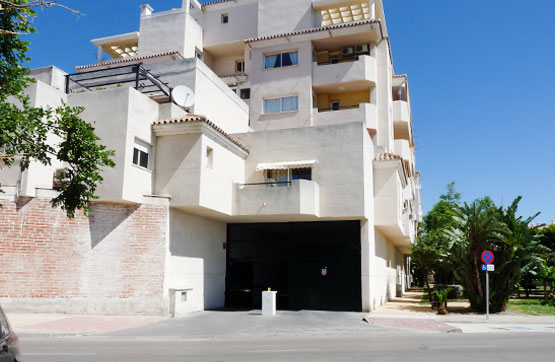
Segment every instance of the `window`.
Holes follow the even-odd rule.
[[[221,23],[223,24],[227,24],[229,21],[229,15],[226,13],[225,13],[221,15]]]
[[[139,140],[135,139],[133,155],[133,164],[145,168],[149,168],[150,154],[150,145],[146,144],[146,143]]]
[[[298,65],[298,51],[291,52],[285,52],[276,54],[264,55],[264,69],[271,69],[290,66]]]
[[[291,170],[291,179],[294,180],[302,179],[303,180],[312,180],[312,172],[311,174],[312,169],[310,168],[302,168],[298,169],[295,169]]]
[[[203,56],[202,52],[200,50],[196,49],[195,50],[195,55],[197,58],[202,60]]]
[[[240,90],[240,98],[243,99],[250,99],[250,88],[245,88]]]
[[[266,181],[269,183],[277,183],[277,186],[288,186],[292,180],[312,180],[312,168],[300,168],[298,169],[269,170],[266,171]]]
[[[270,114],[298,111],[298,96],[288,96],[286,97],[272,98],[268,98],[264,99],[264,114]]]
[[[338,101],[332,101],[330,105],[330,107],[332,111],[336,111],[340,110],[340,102]]]
[[[209,168],[213,168],[213,150],[211,147],[207,147],[206,150],[206,166]]]
[[[235,62],[235,71],[238,73],[244,73],[245,69],[245,64],[244,60],[239,60]]]

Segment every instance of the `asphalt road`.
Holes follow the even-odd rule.
[[[162,362],[193,361],[370,361],[414,361],[418,362],[443,361],[552,361],[555,354],[555,345],[552,334],[530,333],[489,333],[485,334],[431,333],[406,334],[397,332],[393,333],[362,334],[356,333],[330,333],[297,335],[257,336],[234,338],[219,338],[185,339],[161,337],[76,337],[66,338],[22,337],[23,362],[96,362],[100,361],[129,362],[158,361]]]

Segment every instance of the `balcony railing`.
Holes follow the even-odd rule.
[[[298,180],[279,182],[267,182],[247,184],[238,184],[235,194],[234,210],[233,214],[238,216],[261,215],[310,215],[319,216],[320,195],[318,183],[312,180],[299,179]]]
[[[344,106],[332,107],[318,108],[318,112],[322,112],[337,111],[353,109],[358,109],[360,105],[358,104],[354,104],[356,105],[348,105]]]
[[[271,182],[251,183],[239,184],[239,189],[243,189],[247,187],[256,186],[278,187],[282,187],[291,186],[292,182],[290,181],[281,181],[279,182]]]
[[[168,87],[167,83],[161,82],[158,77],[152,74],[140,64],[134,64],[123,66],[78,73],[66,75],[66,82],[65,91],[67,94],[121,87],[126,86],[130,86],[149,96],[155,96],[164,94],[160,87]]]

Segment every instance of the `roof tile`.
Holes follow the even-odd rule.
[[[208,125],[244,151],[249,152],[248,148],[240,143],[237,139],[233,138],[219,127],[205,117],[200,115],[188,114],[185,116],[165,120],[161,120],[153,123],[154,126],[159,126],[175,124],[188,123],[204,123]]]

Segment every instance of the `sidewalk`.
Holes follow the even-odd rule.
[[[112,316],[90,315],[39,314],[7,313],[7,316],[14,331],[18,334],[35,334],[58,335],[83,335],[107,333],[141,326],[153,323],[167,319],[166,317],[152,316]]]
[[[536,316],[506,312],[489,315],[489,321],[484,314],[478,314],[471,311],[467,302],[448,302],[448,315],[439,315],[428,305],[419,304],[422,298],[422,292],[409,291],[401,298],[395,298],[368,314],[365,318],[368,322],[378,325],[414,329],[424,329],[427,325],[429,331],[435,328],[439,331],[471,333],[502,332],[530,332],[555,333],[555,316]]]

